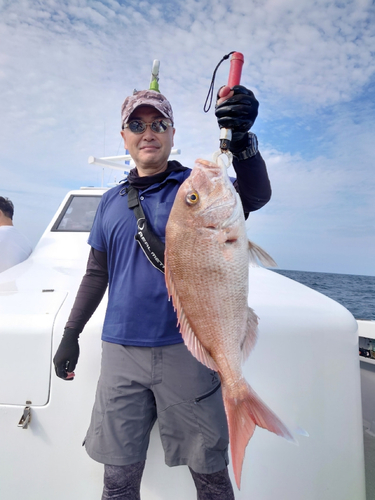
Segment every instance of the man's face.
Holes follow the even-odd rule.
[[[125,148],[128,149],[131,156],[135,162],[138,172],[140,176],[154,175],[163,171],[167,168],[167,163],[173,144],[174,128],[170,127],[163,133],[154,133],[148,125],[146,129],[142,134],[136,134],[132,132],[127,128],[121,132],[124,142]],[[156,119],[165,117],[157,110],[150,106],[140,106],[130,116],[129,121],[136,119],[142,120],[147,123],[150,123]]]

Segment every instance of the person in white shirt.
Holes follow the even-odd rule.
[[[14,205],[9,199],[0,196],[0,273],[13,266],[27,259],[31,252],[32,248],[28,239],[13,226]]]

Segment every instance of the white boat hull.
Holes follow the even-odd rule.
[[[234,486],[237,500],[257,499],[300,500],[365,500],[361,399],[357,334],[357,323],[348,311],[332,300],[279,274],[260,268],[251,267],[249,302],[260,318],[260,331],[258,344],[244,367],[245,376],[259,395],[296,434],[298,447],[262,429],[257,429],[247,448],[243,469],[241,492]],[[87,233],[50,233],[53,220],[31,257],[23,263],[0,274],[0,348],[2,353],[0,401],[0,497],[9,500],[65,500],[69,498],[84,500],[101,499],[103,468],[87,456],[82,444],[89,422],[99,372],[101,347],[100,334],[105,308],[105,298],[80,337],[81,354],[74,382],[58,380],[53,371],[52,358],[57,348],[79,284],[83,274],[88,253]],[[197,495],[187,467],[166,467],[156,424],[152,434],[147,463],[142,484],[142,500],[190,500]],[[31,401],[31,423],[24,429],[17,426],[27,401]]]

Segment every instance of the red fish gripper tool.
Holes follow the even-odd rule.
[[[230,88],[240,84],[242,69],[244,61],[244,57],[242,53],[238,52],[234,52],[231,57],[230,62],[230,68],[227,86]],[[222,153],[228,154],[229,144],[232,137],[232,133],[231,129],[222,128],[220,132],[220,149]]]
[[[242,68],[244,62],[244,58],[243,54],[238,52],[234,52],[231,57],[230,62],[230,68],[228,80],[228,84],[227,85],[231,88],[236,85],[239,85],[240,83],[241,78]]]

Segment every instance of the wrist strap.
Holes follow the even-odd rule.
[[[128,206],[134,213],[137,223],[137,234],[134,236],[150,263],[161,272],[164,273],[164,256],[165,244],[157,237],[149,226],[139,199],[138,190],[131,185],[127,188],[128,200]]]
[[[258,151],[258,142],[257,138],[255,134],[251,132],[248,132],[249,141],[249,145],[246,148],[246,149],[238,153],[233,153],[233,156],[239,160],[244,160],[249,158],[255,156]]]

